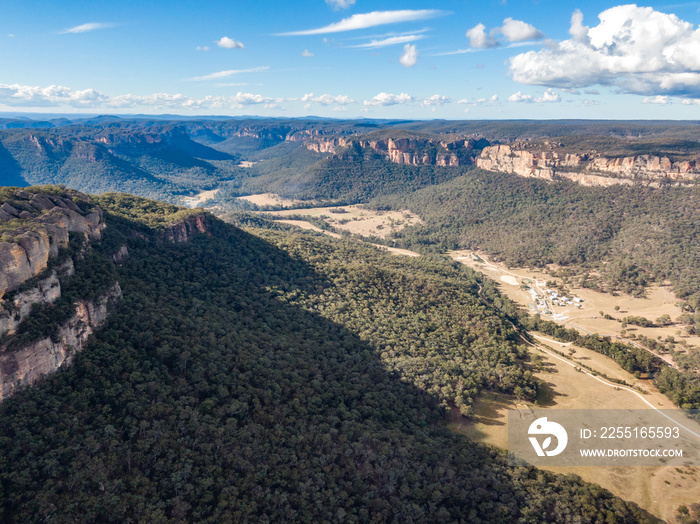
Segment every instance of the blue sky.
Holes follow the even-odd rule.
[[[538,118],[700,119],[700,2],[634,5],[601,2],[488,0],[484,2],[327,0],[283,1],[95,1],[47,2],[6,0],[0,15],[0,111],[73,113],[296,116],[313,115],[339,118],[498,119]]]

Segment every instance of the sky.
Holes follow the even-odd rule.
[[[0,11],[0,112],[116,114],[157,114],[298,117],[434,119],[700,119],[700,2],[657,3],[640,5],[576,0],[391,1],[343,0],[268,1],[100,0],[62,2],[23,0],[5,0]]]

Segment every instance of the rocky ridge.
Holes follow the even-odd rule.
[[[595,154],[582,153],[578,154],[553,151],[540,151],[527,149],[520,144],[486,146],[476,161],[477,167],[485,170],[517,174],[518,176],[540,178],[550,180],[555,177],[566,178],[584,185],[608,186],[621,184],[628,185],[640,183],[654,187],[661,181],[680,183],[688,183],[700,180],[700,165],[694,161],[686,161],[672,162],[669,158],[650,155],[640,155],[618,158],[608,158]]]
[[[106,226],[101,208],[94,204],[89,196],[76,191],[52,188],[5,189],[0,196],[0,231],[2,235],[0,245],[0,400],[70,362],[75,354],[83,349],[90,335],[103,324],[122,296],[119,282],[115,280],[90,300],[80,299],[72,304],[72,314],[53,329],[53,335],[21,343],[16,334],[20,324],[30,318],[34,307],[50,306],[62,297],[62,288],[76,273],[76,261],[82,260],[92,241],[99,240]],[[162,227],[156,241],[187,242],[196,234],[208,233],[209,225],[205,213],[192,213]],[[125,244],[108,256],[112,263],[120,264],[130,255]],[[71,235],[78,235],[80,249],[71,244]]]

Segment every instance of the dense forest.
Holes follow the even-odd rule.
[[[480,299],[478,275],[442,259],[402,260],[365,246],[279,230],[239,229],[208,216],[208,231],[180,244],[165,242],[160,232],[178,212],[169,206],[122,195],[109,195],[96,201],[105,209],[108,226],[101,241],[89,245],[89,255],[111,269],[123,288],[123,302],[72,365],[2,403],[0,409],[0,502],[4,522],[264,522],[268,521],[543,522],[644,522],[656,519],[596,486],[528,467],[508,467],[503,454],[448,431],[444,424],[445,404],[467,404],[482,390],[493,389],[530,397],[537,387],[518,342],[503,313]],[[116,267],[109,255],[127,242],[129,257]]]
[[[643,294],[647,283],[670,280],[678,297],[686,300],[692,311],[700,306],[700,202],[700,188],[668,187],[657,189],[641,187],[586,187],[567,181],[549,182],[474,169],[459,178],[405,195],[396,195],[376,198],[372,203],[374,207],[385,209],[410,209],[420,215],[426,224],[407,228],[394,235],[398,245],[426,252],[443,252],[453,249],[480,249],[511,266],[543,266],[550,264],[574,268],[585,286],[608,291],[619,290],[634,294]]]

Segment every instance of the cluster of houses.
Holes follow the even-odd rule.
[[[553,305],[568,306],[575,306],[581,308],[583,304],[583,299],[576,297],[570,298],[559,294],[554,290],[549,289],[545,289],[545,293],[547,293],[552,302]]]
[[[529,292],[535,305],[537,310],[545,314],[552,314],[547,299],[551,301],[552,306],[574,306],[578,308],[581,308],[583,304],[583,299],[576,297],[569,297],[561,295],[553,289],[545,289],[546,297],[539,294],[534,288],[530,287]]]

